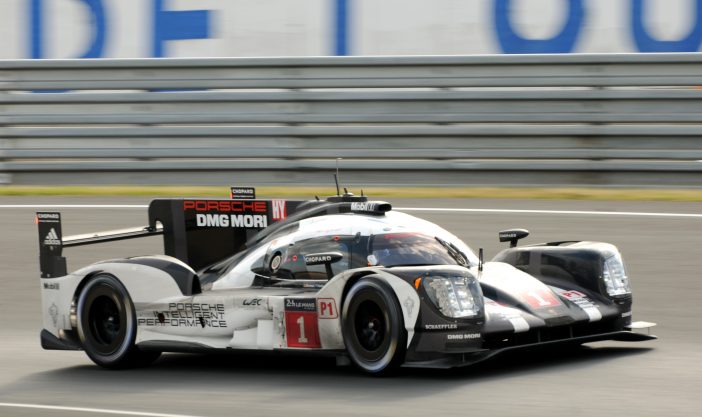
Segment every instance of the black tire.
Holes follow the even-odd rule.
[[[376,375],[382,375],[394,372],[404,361],[406,349],[407,334],[404,325],[403,313],[395,295],[391,288],[380,279],[369,276],[361,279],[353,285],[346,296],[343,306],[342,315],[342,331],[347,351],[354,365],[366,373]]]
[[[136,317],[134,307],[130,297],[126,289],[117,278],[108,274],[100,274],[91,279],[83,289],[79,297],[77,309],[78,319],[78,333],[84,349],[89,358],[98,365],[111,369],[121,369],[145,366],[153,362],[160,356],[160,352],[145,352],[138,349],[134,344],[136,337]]]

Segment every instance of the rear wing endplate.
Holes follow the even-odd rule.
[[[42,278],[51,278],[63,276],[67,274],[66,260],[62,253],[63,248],[81,246],[143,237],[163,234],[163,229],[160,225],[129,228],[63,237],[61,223],[61,214],[57,212],[36,212],[36,222],[38,226],[40,254],[40,269]]]

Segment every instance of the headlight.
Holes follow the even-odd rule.
[[[623,262],[620,254],[616,252],[616,254],[606,259],[603,266],[603,279],[605,283],[607,292],[611,296],[617,296],[631,293],[628,276],[627,277]]]
[[[464,276],[431,276],[423,278],[423,285],[430,299],[443,315],[454,318],[470,318],[478,316],[483,308],[482,294],[476,280],[472,278]]]

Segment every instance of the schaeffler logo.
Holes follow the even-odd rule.
[[[43,244],[49,246],[61,245],[61,242],[54,228],[51,228],[49,232],[44,240]]]

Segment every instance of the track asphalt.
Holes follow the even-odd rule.
[[[618,245],[623,254],[634,289],[634,320],[656,321],[659,340],[639,343],[599,342],[575,351],[503,356],[479,366],[451,371],[408,370],[393,378],[367,378],[351,368],[337,368],[333,360],[302,357],[166,355],[150,368],[125,371],[107,371],[94,366],[82,352],[43,351],[39,345],[40,313],[37,236],[31,208],[0,208],[0,416],[70,416],[133,415],[254,416],[565,416],[694,416],[702,409],[702,275],[702,218],[533,213],[465,212],[421,212],[411,213],[442,225],[464,239],[474,250],[484,246],[488,260],[504,245],[497,242],[497,231],[512,227],[528,228],[532,234],[524,243],[558,240],[602,240]],[[476,208],[578,211],[600,211],[702,214],[702,203],[496,200],[394,200],[397,207]],[[146,223],[145,209],[104,209],[62,208],[64,235],[142,225]],[[160,237],[64,250],[71,270],[100,259],[160,252]],[[3,197],[0,204],[146,204],[145,198],[58,198]],[[45,409],[11,407],[7,403],[49,405],[69,408]]]

